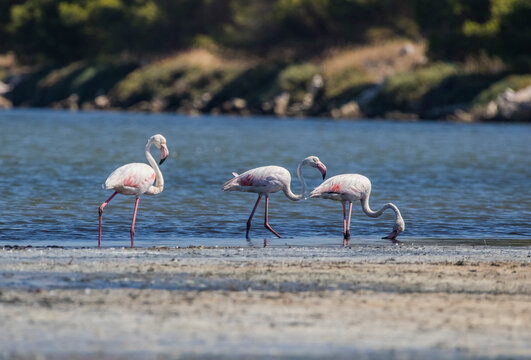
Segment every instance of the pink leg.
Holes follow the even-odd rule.
[[[343,201],[342,203],[343,209],[343,235],[344,233],[343,246],[347,245],[346,244],[347,236],[347,229],[346,222],[347,224],[346,217],[347,219],[346,212],[346,202]]]
[[[272,228],[269,224],[268,221],[268,209],[269,197],[267,194],[265,197],[265,220],[264,225],[265,227],[279,238],[281,238],[281,236],[274,230]]]
[[[345,245],[349,246],[350,244],[350,226],[351,218],[352,206],[352,202],[349,202],[349,208],[347,225],[346,236],[347,244]]]
[[[254,206],[249,218],[247,222],[246,233],[246,239],[249,239],[249,233],[251,226],[251,222],[257,207],[261,199],[261,193],[260,195],[259,193],[258,198]]]
[[[101,242],[102,224],[102,216],[103,210],[108,203],[112,200],[117,193],[118,192],[114,192],[104,203],[100,205],[99,210],[99,233],[98,244],[98,248],[100,248]]]
[[[139,197],[136,197],[134,212],[131,228],[130,232],[131,236],[131,248],[135,247],[133,245],[134,236],[135,232],[134,229],[136,218],[137,211],[139,202]]]

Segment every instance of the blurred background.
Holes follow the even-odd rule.
[[[339,118],[447,119],[461,121],[492,120],[529,121],[531,110],[531,2],[527,0],[305,0],[6,0],[1,0],[0,8],[0,107],[46,107],[76,109],[123,109],[153,112],[256,114],[284,116],[323,116]]]

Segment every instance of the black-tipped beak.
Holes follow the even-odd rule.
[[[397,230],[393,230],[393,231],[389,233],[389,235],[383,237],[382,239],[393,240],[395,240],[398,235],[398,231]]]
[[[165,160],[168,156],[169,155],[169,151],[166,145],[167,144],[162,144],[160,148],[161,155],[159,163],[160,166]]]
[[[323,163],[319,162],[317,165],[318,170],[321,172],[323,180],[325,179],[326,175],[327,169],[325,165]]]
[[[396,241],[397,236],[401,233],[400,232],[399,230],[393,230],[392,232],[385,237],[381,238],[390,240],[396,244],[401,242],[397,240]]]

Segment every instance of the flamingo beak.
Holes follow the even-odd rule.
[[[396,241],[397,236],[401,233],[400,232],[399,230],[393,230],[392,232],[387,235],[387,236],[382,238],[382,239],[386,239],[391,240],[394,244],[400,243],[397,239]]]
[[[322,175],[322,179],[324,180],[326,176],[326,173],[327,169],[325,165],[321,162],[320,161],[317,165],[318,170],[320,171]]]
[[[165,160],[168,156],[169,155],[169,151],[166,145],[164,144],[162,144],[160,148],[161,156],[159,163],[160,166]]]

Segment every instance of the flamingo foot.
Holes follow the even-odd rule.
[[[349,246],[350,244],[350,231],[348,230],[346,230],[345,234],[344,232],[343,246]]]
[[[402,242],[396,239],[400,232],[397,230],[393,230],[392,232],[387,235],[387,236],[382,238],[382,239],[386,239],[390,240],[393,244],[402,244]]]
[[[135,231],[133,230],[130,231],[131,239],[131,248],[134,248],[134,239]]]
[[[250,225],[248,224],[246,232],[246,238],[249,242],[250,240],[249,233],[250,229]]]
[[[102,219],[103,209],[101,205],[99,208],[99,229],[98,244],[98,248],[102,247],[101,246],[101,242],[102,226]]]
[[[281,238],[281,236],[267,223],[264,224],[264,225],[266,229],[267,229],[273,233],[273,234],[279,238]]]

